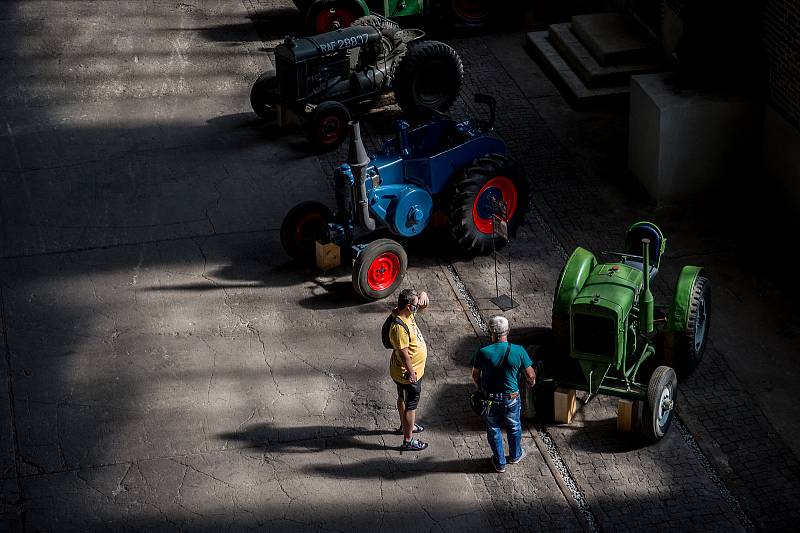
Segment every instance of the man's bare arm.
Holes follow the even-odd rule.
[[[532,387],[535,385],[536,381],[536,373],[533,367],[531,366],[530,366],[525,369],[526,381],[528,385],[528,386]]]
[[[474,383],[479,386],[480,373],[479,369],[473,367],[471,376]]]

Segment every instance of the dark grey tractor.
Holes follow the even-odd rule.
[[[348,134],[348,123],[355,115],[366,110],[387,93],[393,92],[396,102],[409,117],[429,118],[432,113],[447,111],[458,96],[463,78],[463,65],[456,51],[445,43],[423,39],[424,32],[413,29],[402,29],[395,23],[376,14],[357,19],[350,27],[306,38],[288,38],[275,49],[275,69],[263,73],[253,85],[250,98],[253,109],[262,119],[277,120],[281,126],[301,125],[312,148],[320,151],[336,149]]]

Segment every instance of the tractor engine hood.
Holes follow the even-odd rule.
[[[621,263],[596,264],[574,301],[573,306],[585,306],[603,308],[607,310],[604,314],[613,314],[624,321],[631,309],[638,299],[643,280],[641,271]]]
[[[319,57],[326,54],[342,51],[381,41],[381,33],[372,26],[354,26],[304,38],[287,38],[275,48],[275,55],[285,59],[292,63],[296,63]]]
[[[638,300],[642,284],[642,272],[636,269],[620,263],[596,265],[573,302],[570,313],[571,327],[571,356],[579,361],[591,393],[595,393],[605,375],[611,366],[619,367],[625,348],[627,323],[630,312]]]

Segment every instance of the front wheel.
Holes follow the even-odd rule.
[[[392,294],[402,282],[407,269],[407,254],[399,243],[390,239],[379,239],[369,243],[355,261],[352,273],[352,281],[354,289],[359,295],[368,300],[376,300],[384,298]]]
[[[276,119],[276,106],[279,102],[279,89],[277,77],[275,71],[266,71],[259,76],[252,86],[250,94],[250,102],[253,109],[261,118],[269,121]]]
[[[505,216],[501,217],[507,224],[509,234],[513,235],[517,227],[521,224],[528,209],[529,197],[529,183],[520,166],[506,156],[498,154],[489,154],[475,160],[463,170],[461,175],[457,178],[451,200],[450,209],[451,233],[461,248],[469,253],[486,254],[492,251],[493,241],[493,215],[496,201],[502,200],[506,207]],[[499,248],[505,245],[507,241],[502,236],[494,236],[494,247]]]
[[[318,235],[324,228],[327,223],[333,220],[333,215],[329,208],[320,202],[306,201],[295,206],[285,216],[280,229],[280,238],[282,246],[289,256],[304,263],[313,263],[315,255],[315,243]]]
[[[677,388],[677,379],[675,371],[669,366],[660,366],[655,369],[648,383],[647,398],[642,424],[642,429],[646,438],[651,441],[659,441],[666,433],[674,416]]]
[[[315,151],[328,151],[337,148],[347,135],[350,113],[346,106],[339,102],[333,101],[325,101],[315,107],[307,119],[305,124],[307,140]]]

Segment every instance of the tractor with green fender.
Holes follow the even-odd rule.
[[[668,305],[655,305],[651,284],[657,274],[667,241],[658,227],[650,222],[637,222],[628,229],[624,253],[603,252],[610,262],[599,262],[593,253],[581,247],[576,248],[561,271],[554,297],[552,314],[553,350],[543,355],[539,381],[533,391],[532,405],[538,419],[546,420],[553,415],[553,391],[558,387],[588,392],[585,403],[596,394],[603,394],[640,402],[642,431],[648,440],[657,441],[665,435],[674,416],[678,374],[684,375],[692,371],[700,362],[706,346],[710,323],[711,284],[702,267],[684,266],[679,273],[672,300]]]
[[[489,0],[292,0],[305,19],[307,30],[312,34],[322,33],[336,30],[350,26],[355,20],[366,15],[375,14],[393,18],[428,16],[442,16],[448,18],[453,24],[468,27],[480,27],[487,23],[492,13],[493,3]]]

